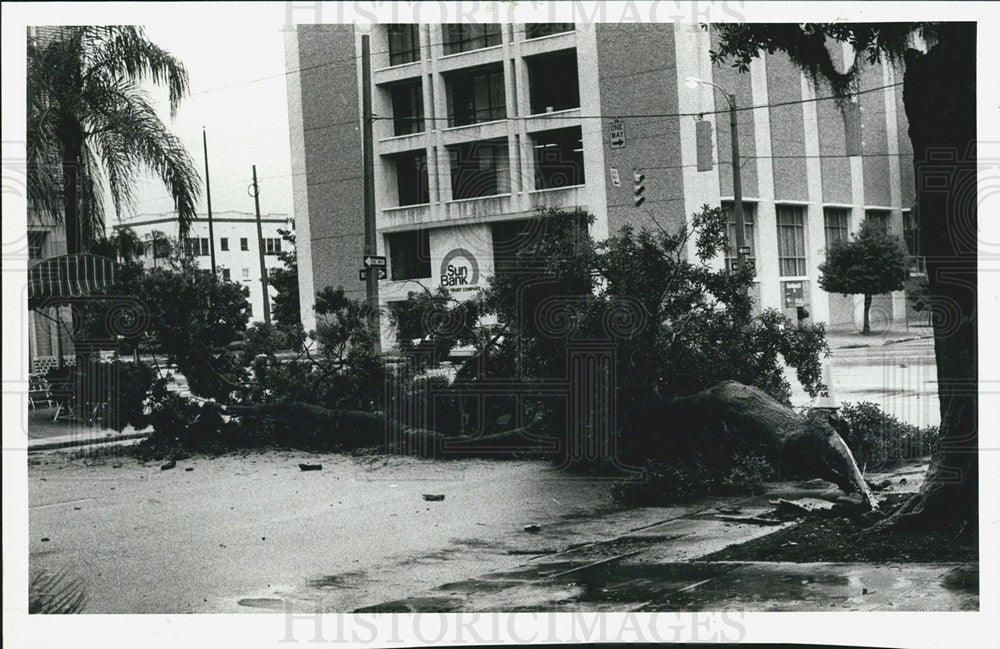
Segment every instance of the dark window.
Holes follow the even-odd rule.
[[[265,255],[275,255],[281,252],[281,238],[265,238],[264,240]]]
[[[405,232],[385,234],[390,258],[391,280],[423,279],[431,277],[431,267],[428,230],[416,230]]]
[[[504,87],[504,75],[502,67],[498,65],[457,74],[451,74],[446,77],[448,93],[449,126],[460,126],[506,118],[506,103]]]
[[[47,232],[41,231],[29,231],[28,236],[28,256],[29,260],[38,260],[43,258],[44,245],[47,238]]]
[[[494,46],[501,44],[501,28],[499,24],[492,23],[488,24],[466,24],[442,24],[444,51],[445,55],[454,54]]]
[[[507,142],[503,140],[475,142],[449,148],[452,186],[452,198],[457,199],[473,198],[508,193],[510,189],[510,172]]]
[[[227,282],[231,281],[231,272],[229,268],[222,268],[222,277],[223,281]]]
[[[904,238],[909,257],[909,268],[911,273],[918,274],[926,274],[925,258],[920,254],[920,245],[919,228],[914,214],[908,210],[902,212]]]
[[[392,86],[390,90],[392,104],[394,131],[396,136],[424,132],[424,117],[422,87],[422,82],[418,79],[413,81]]]
[[[849,222],[850,210],[846,208],[824,207],[824,223],[826,250],[828,251],[835,245],[839,243],[846,243],[849,238]]]
[[[229,247],[228,238],[222,237],[224,238],[220,238],[220,250],[223,251],[228,251]]]
[[[735,207],[733,202],[723,201],[722,208],[727,215],[727,237],[728,247],[725,254],[726,268],[731,269],[734,261],[738,259],[737,231],[735,217]],[[744,220],[744,231],[745,245],[750,248],[749,257],[756,257],[755,225],[756,219],[756,204],[743,202]]]
[[[554,54],[535,57],[527,60],[531,111],[534,114],[580,107],[580,101],[576,53],[574,49]]]
[[[418,24],[390,24],[387,28],[390,59],[391,66],[414,62],[420,59]]]
[[[585,246],[589,240],[587,219],[585,212],[579,212],[579,218],[568,222],[556,221],[543,217],[497,222],[491,224],[494,273],[500,275],[523,272],[525,262],[531,262],[533,255],[537,255],[539,260],[548,258],[548,252],[544,251],[543,243],[553,237],[554,228],[558,225],[569,228],[558,235],[561,239],[568,235],[574,245]]]
[[[534,39],[574,30],[575,27],[574,23],[535,23],[526,25],[525,39]]]
[[[869,209],[865,211],[865,218],[868,223],[882,233],[887,235],[889,232],[889,228],[890,212],[887,210]]]
[[[186,249],[189,255],[196,256],[207,256],[210,254],[209,245],[209,240],[206,238],[190,238],[186,240]]]
[[[399,206],[426,204],[430,202],[427,168],[427,160],[425,151],[418,151],[394,156],[395,163]]]
[[[243,251],[247,251],[249,250],[248,243],[248,239],[246,238],[240,238],[240,250]]]
[[[799,206],[778,205],[776,209],[779,265],[779,276],[803,276],[807,273],[806,264],[805,219],[804,208]]]
[[[535,168],[535,189],[543,189],[580,185],[585,183],[582,132],[580,126],[538,133],[532,136],[533,141]]]

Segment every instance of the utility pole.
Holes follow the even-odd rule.
[[[736,100],[735,94],[726,93],[729,106],[731,133],[734,203],[738,267],[741,272],[746,268],[747,260],[744,251],[746,247],[744,217],[741,180],[741,161],[739,147],[739,139],[737,119]]]
[[[268,288],[268,277],[265,262],[265,256],[262,232],[261,218],[259,202],[259,189],[256,172],[256,166],[252,165],[252,171],[253,179],[252,190],[255,206],[259,259],[261,278],[261,284],[263,300],[263,309],[264,321],[266,325],[271,325],[271,319]]]
[[[208,157],[207,148],[207,138],[204,125],[203,128],[203,144],[205,167],[205,182],[208,224],[209,228],[210,253],[211,273],[214,282],[217,278],[214,233],[212,212],[210,186]]]
[[[364,192],[365,256],[374,256],[377,252],[375,225],[373,126],[371,86],[370,36],[362,35],[362,91],[364,176]],[[373,334],[373,347],[376,354],[380,354],[381,348],[380,341],[381,337],[379,311],[378,281],[380,277],[376,268],[369,268],[366,277],[366,294],[369,307],[369,326]]]

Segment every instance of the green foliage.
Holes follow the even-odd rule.
[[[179,139],[166,129],[146,92],[150,84],[167,88],[171,117],[188,91],[188,72],[177,58],[148,40],[141,26],[114,25],[43,27],[44,36],[29,39],[27,54],[27,110],[28,198],[33,208],[43,215],[65,222],[69,253],[78,252],[100,237],[105,221],[105,197],[120,216],[133,202],[134,188],[143,173],[152,172],[162,181],[176,204],[182,231],[196,214],[195,207],[201,184],[194,162]]]
[[[282,248],[278,256],[284,267],[271,269],[268,278],[269,285],[276,292],[271,301],[271,315],[276,326],[291,335],[296,335],[302,332],[298,283],[298,272],[295,245],[295,235],[293,231],[279,229],[278,232],[289,245]]]
[[[824,263],[820,265],[819,285],[825,292],[846,294],[879,295],[903,289],[907,268],[907,254],[904,244],[898,238],[889,236],[865,221],[859,233],[853,236],[851,241],[833,246]]]
[[[43,571],[35,574],[29,582],[28,609],[28,614],[77,614],[82,612],[87,600],[86,591],[81,578],[73,577],[66,571],[51,573]]]
[[[839,412],[850,430],[842,435],[852,451],[859,466],[866,466],[870,469],[928,456],[933,452],[940,434],[937,426],[922,428],[902,422],[897,418],[882,411],[877,405],[868,401],[854,404],[845,404]]]
[[[391,325],[394,329],[398,348],[405,353],[414,351],[418,347],[424,350],[433,350],[435,360],[444,360],[455,347],[461,344],[473,344],[479,341],[482,333],[477,323],[481,309],[477,299],[462,301],[454,299],[445,287],[439,287],[435,292],[425,291],[408,293],[407,300],[390,303],[388,311]]]
[[[761,456],[752,453],[732,455],[713,459],[698,454],[681,458],[646,461],[646,480],[618,481],[612,487],[612,498],[619,503],[631,506],[661,506],[674,503],[687,502],[710,495],[760,494],[766,490],[766,482],[777,477],[774,468]]]

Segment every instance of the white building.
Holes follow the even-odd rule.
[[[262,321],[264,316],[256,218],[250,213],[228,211],[213,214],[216,266],[223,279],[244,284],[248,288],[251,308],[251,321]],[[148,267],[162,264],[169,253],[171,242],[177,242],[179,233],[176,215],[139,215],[115,225],[115,229],[131,228],[146,244],[142,262]],[[268,270],[283,267],[278,254],[290,244],[282,238],[279,230],[294,230],[293,219],[283,214],[269,214],[261,216],[261,227],[265,265]],[[189,246],[200,267],[207,269],[211,266],[208,218],[199,216],[190,225],[185,245]],[[268,293],[273,298],[275,291],[271,288]]]

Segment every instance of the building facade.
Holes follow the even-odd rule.
[[[693,76],[719,85],[736,96],[747,241],[757,272],[754,291],[758,308],[779,308],[794,318],[804,305],[813,319],[833,327],[857,327],[861,319],[861,298],[827,294],[818,287],[818,269],[829,246],[855,232],[866,218],[876,220],[891,233],[912,241],[910,210],[914,197],[911,153],[902,101],[901,73],[886,64],[867,68],[858,97],[862,155],[848,155],[850,119],[782,54],[761,56],[746,74],[711,64],[714,34],[693,24],[547,24],[375,25],[370,31],[378,253],[388,257],[389,278],[379,284],[381,304],[403,299],[419,285],[472,295],[494,271],[493,256],[540,208],[584,209],[595,217],[590,234],[601,240],[625,226],[676,229],[706,204],[732,208],[733,193],[727,98],[705,83],[690,90],[684,81]],[[359,298],[365,294],[359,278],[364,238],[361,123],[361,34],[350,25],[297,25],[285,41],[303,323],[312,327],[312,295],[325,286],[341,286]],[[904,291],[875,299],[874,322],[903,326],[908,314]],[[712,121],[712,169],[699,172],[695,120]],[[646,202],[634,205],[633,175],[643,174]],[[850,51],[837,52],[848,66]]]
[[[213,214],[216,266],[222,279],[243,284],[248,288],[252,322],[264,320],[264,312],[256,218],[254,214],[230,211]],[[175,214],[159,215],[140,215],[114,225],[115,230],[129,228],[145,243],[142,261],[145,266],[154,267],[165,263],[173,245],[182,245],[192,253],[200,268],[211,269],[211,252],[208,221],[206,217],[198,217],[191,223],[185,241],[178,240],[179,226]],[[282,214],[269,214],[261,217],[261,227],[265,267],[268,271],[283,266],[277,254],[287,249],[290,244],[283,239],[279,230],[295,230],[292,219]],[[274,292],[269,286],[269,294],[273,300]]]

